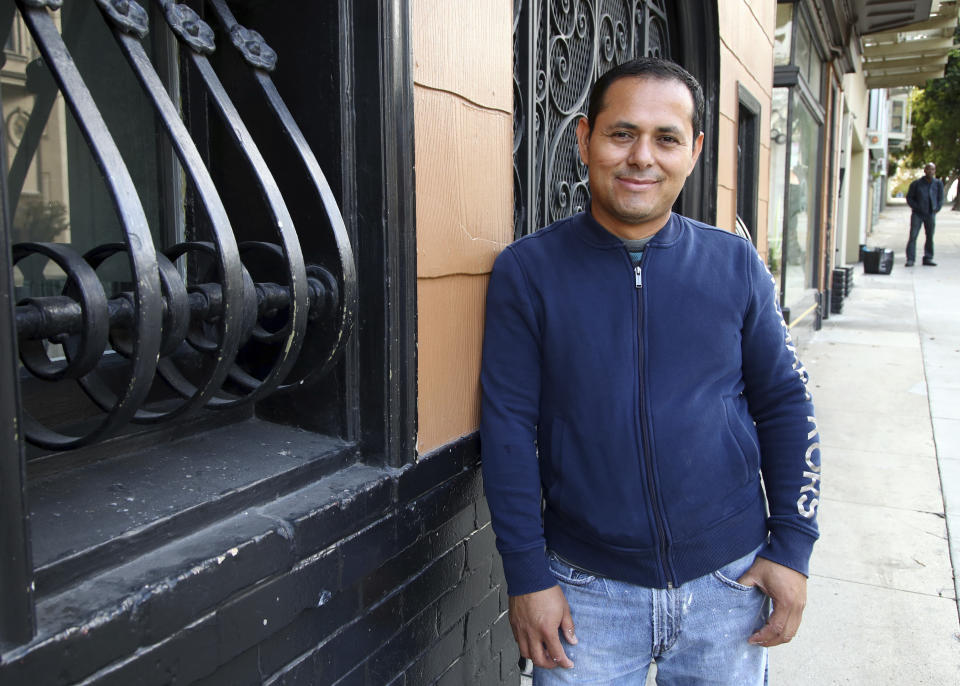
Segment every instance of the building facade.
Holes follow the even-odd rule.
[[[494,258],[508,242],[585,206],[588,189],[571,134],[594,77],[631,56],[659,54],[683,64],[705,85],[705,150],[676,210],[750,237],[777,277],[792,327],[819,322],[831,267],[847,260],[836,252],[862,237],[867,209],[866,90],[854,20],[829,3],[683,0],[484,0],[463,4],[437,0],[229,1],[0,0],[0,30],[6,31],[2,85],[4,171],[0,272],[0,364],[10,382],[0,389],[0,682],[7,684],[517,684],[519,659],[507,618],[507,595],[479,479],[479,375],[485,289]]]

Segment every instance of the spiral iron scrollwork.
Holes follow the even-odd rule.
[[[54,262],[66,276],[60,294],[25,298],[16,304],[15,321],[23,368],[37,379],[50,382],[74,381],[102,414],[68,432],[47,426],[25,410],[24,433],[28,441],[45,449],[62,450],[91,444],[115,433],[128,422],[151,423],[166,421],[201,407],[226,408],[251,402],[275,391],[314,382],[330,370],[351,334],[357,301],[356,267],[343,219],[315,158],[261,65],[250,65],[278,118],[282,133],[296,149],[317,192],[314,200],[329,217],[339,260],[337,273],[305,261],[285,200],[245,125],[205,55],[213,50],[213,30],[187,7],[167,0],[155,0],[165,11],[179,41],[190,47],[189,57],[261,189],[271,216],[275,241],[237,242],[220,196],[192,138],[139,38],[147,31],[145,10],[133,0],[96,0],[141,85],[208,220],[208,240],[183,241],[159,252],[155,249],[140,199],[109,131],[44,3],[17,0],[20,10],[50,72],[102,169],[124,232],[124,241],[97,246],[82,254],[66,243],[21,242],[12,247],[14,265],[28,259]],[[225,6],[212,2],[226,29],[271,64],[276,56],[255,32],[239,30]],[[107,295],[97,270],[113,260],[125,261],[131,274],[129,289]],[[305,371],[293,368],[302,350],[310,362]],[[36,143],[22,144],[18,154],[29,160]],[[44,126],[36,108],[37,127]],[[62,357],[49,352],[56,345]]]
[[[583,209],[589,201],[587,170],[580,160],[575,135],[577,120],[586,112],[590,88],[597,78],[614,66],[638,56],[670,56],[668,15],[665,0],[516,0],[514,25],[515,63],[514,86],[522,117],[515,121],[515,212],[516,232],[523,235]]]
[[[67,276],[62,295],[27,298],[16,304],[16,318],[22,364],[32,375],[45,380],[75,379],[99,408],[108,413],[117,403],[117,395],[97,369],[108,347],[128,360],[137,354],[133,341],[139,334],[133,314],[135,299],[131,292],[120,292],[108,300],[95,270],[104,262],[127,249],[124,244],[106,244],[80,255],[70,245],[51,243],[23,243],[13,246],[14,264],[32,255],[40,255],[55,262]],[[185,401],[194,397],[198,389],[181,367],[213,369],[222,347],[216,324],[226,316],[222,282],[185,283],[174,261],[185,256],[216,257],[216,248],[208,242],[178,243],[157,256],[162,290],[163,316],[160,329],[159,376]],[[283,331],[274,324],[269,331],[265,321],[274,321],[291,306],[290,288],[271,282],[254,282],[245,267],[242,309],[238,314],[241,343],[283,344]],[[309,318],[315,326],[325,326],[336,309],[340,294],[336,279],[323,266],[308,266]],[[279,245],[260,242],[240,243],[240,253],[261,264],[264,253],[278,261],[284,258]],[[233,363],[228,377],[246,392],[256,391],[262,381],[239,365]],[[132,420],[136,422],[158,422],[180,414],[176,408],[157,413],[140,408]],[[66,359],[54,362],[48,357],[44,340],[62,344]],[[220,407],[231,400],[221,391],[210,404]],[[206,275],[215,276],[215,268]]]

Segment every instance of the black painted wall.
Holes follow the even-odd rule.
[[[507,619],[505,586],[481,487],[478,441],[472,436],[399,469],[356,465],[262,506],[245,511],[88,580],[38,604],[41,626],[48,627],[33,642],[2,654],[0,681],[5,686],[83,683],[100,685],[207,684],[310,684],[418,686],[422,684],[518,684],[517,651]]]

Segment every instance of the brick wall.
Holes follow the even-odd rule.
[[[469,436],[399,470],[358,465],[256,509],[249,510],[74,587],[38,607],[44,629],[31,644],[2,654],[0,682],[6,685],[86,683],[99,685],[198,684],[310,684],[419,686],[429,684],[518,684],[517,651],[507,619],[505,586],[481,486],[477,439]]]

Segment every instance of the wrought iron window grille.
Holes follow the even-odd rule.
[[[155,0],[151,6],[129,0],[97,0],[80,10],[76,0],[13,0],[0,4],[0,31],[19,16],[41,55],[28,68],[36,99],[0,187],[4,231],[0,233],[0,279],[9,339],[0,343],[0,365],[36,386],[72,383],[97,406],[97,418],[62,428],[25,413],[21,382],[0,391],[0,410],[14,420],[0,442],[0,481],[3,497],[0,530],[0,646],[28,642],[35,632],[34,597],[36,589],[27,512],[23,443],[62,454],[95,450],[134,424],[173,426],[205,409],[235,410],[306,387],[325,389],[325,378],[344,385],[346,434],[357,436],[357,388],[375,392],[362,442],[383,459],[396,460],[412,445],[412,410],[403,404],[416,385],[385,380],[409,378],[412,296],[404,286],[412,277],[412,238],[412,141],[386,134],[374,144],[385,163],[379,172],[383,196],[364,189],[372,173],[344,160],[344,178],[355,173],[359,187],[343,187],[345,214],[356,211],[357,196],[382,201],[384,239],[371,234],[364,254],[353,255],[357,234],[349,232],[319,163],[273,82],[278,56],[256,31],[240,26],[225,0],[206,0],[203,18],[184,3]],[[57,16],[71,9],[101,15],[144,94],[179,164],[198,227],[189,238],[165,225],[168,241],[152,232],[138,188],[73,55]],[[123,231],[123,238],[86,248],[47,241],[24,241],[11,246],[12,219],[46,122],[60,93],[101,172]],[[263,200],[273,238],[256,240],[228,214],[229,204],[210,169],[208,133],[176,99],[146,44],[154,32],[170,30],[176,37],[181,69],[191,68],[193,90],[203,89],[203,112],[214,112]],[[270,115],[277,142],[292,150],[300,178],[297,208],[309,202],[331,232],[322,242],[328,249],[316,264],[306,261],[287,199],[228,92],[213,61],[224,50],[237,50],[256,86],[256,97]],[[400,62],[408,40],[396,9],[405,3],[385,0],[377,4],[383,29],[355,27],[356,36],[379,41],[383,71],[357,101],[404,89],[409,67]],[[361,297],[357,266],[371,272],[381,261],[401,284],[382,290],[383,303],[368,297],[368,334],[387,328],[387,341],[351,343]],[[62,283],[14,302],[13,274],[26,260],[45,260],[63,271]],[[394,121],[398,133],[412,122],[412,92],[391,103],[385,96],[383,121]],[[130,275],[123,288],[105,289],[103,271],[121,261]],[[359,82],[373,67],[350,62],[353,46],[340,45],[343,67]],[[374,362],[375,372],[357,373],[357,350]],[[340,17],[352,14],[348,1],[340,0]],[[352,129],[344,132],[344,146],[353,146]],[[61,571],[41,570],[41,577],[51,579]],[[387,231],[387,218],[403,227]],[[157,25],[157,8],[168,26]],[[343,357],[350,380],[343,382]]]
[[[62,294],[26,298],[17,304],[15,320],[22,365],[34,378],[50,381],[73,379],[103,412],[98,422],[76,434],[49,428],[25,412],[23,419],[25,440],[42,448],[64,450],[100,441],[128,423],[162,423],[204,407],[224,409],[248,403],[279,390],[315,383],[332,368],[350,335],[357,306],[357,283],[353,252],[339,208],[316,159],[270,78],[277,56],[256,32],[240,26],[223,0],[208,3],[229,42],[219,48],[240,50],[276,120],[276,128],[296,149],[304,172],[333,230],[338,262],[335,273],[322,265],[306,264],[289,210],[272,173],[208,59],[215,47],[213,29],[188,6],[168,0],[157,0],[186,57],[201,76],[207,94],[253,174],[271,214],[275,242],[236,240],[224,205],[200,153],[142,43],[149,31],[147,10],[132,0],[95,1],[156,113],[184,171],[203,206],[211,231],[210,239],[181,242],[157,252],[136,189],[103,118],[71,56],[51,13],[63,4],[54,0],[18,0],[20,10],[52,79],[37,100],[7,180],[12,214],[59,86],[102,170],[125,231],[125,242],[100,245],[82,254],[67,244],[26,242],[12,246],[13,265],[36,253],[56,263],[66,275]],[[124,256],[130,265],[132,289],[107,297],[96,269],[114,255]],[[113,388],[98,369],[109,349],[130,361],[128,380],[122,389]],[[158,377],[180,397],[175,408],[153,411],[144,404]],[[253,345],[261,350],[256,373],[238,361],[238,352]],[[183,261],[209,262],[200,279],[185,279]],[[301,354],[314,361],[306,373],[290,375]],[[181,360],[204,367],[200,381],[182,370]],[[63,359],[50,359],[47,341],[62,345]],[[263,370],[262,350],[270,348],[273,360]]]

